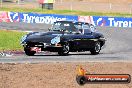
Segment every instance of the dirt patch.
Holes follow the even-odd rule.
[[[75,78],[77,73],[77,69],[76,69],[78,65],[81,65],[91,73],[97,74],[97,73],[101,74],[102,73],[107,74],[105,73],[112,74],[127,74],[125,73],[132,75],[132,69],[131,71],[132,65],[132,63],[105,63],[101,62],[103,63],[50,63],[32,64],[0,64],[0,78],[1,82],[0,83],[0,88],[80,88],[80,87],[76,82]],[[117,88],[132,88],[132,84],[131,83],[129,84],[87,84],[82,87],[85,88],[112,88],[110,87]]]

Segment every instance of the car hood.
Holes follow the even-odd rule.
[[[29,34],[25,40],[25,42],[38,42],[51,43],[51,40],[57,37],[60,37],[64,35],[64,33],[60,32],[40,32],[42,33],[39,32],[35,33]]]

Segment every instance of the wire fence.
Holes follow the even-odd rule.
[[[132,3],[113,3],[109,2],[105,3],[106,2],[102,3],[104,2],[89,2],[86,0],[55,0],[55,3],[53,5],[53,9],[58,10],[76,10],[80,11],[95,12],[109,12],[109,13],[111,12],[126,13],[132,14]],[[1,0],[1,7],[13,7],[28,8],[41,8],[41,6],[38,2],[38,0]]]

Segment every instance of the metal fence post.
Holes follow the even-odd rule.
[[[3,1],[4,0],[1,0],[1,6],[2,8]]]
[[[70,10],[72,11],[73,9],[73,0],[71,2]]]
[[[18,0],[18,6],[20,4],[20,0]]]
[[[112,8],[112,4],[110,2],[109,5],[110,11]]]
[[[132,14],[132,2],[130,5],[130,14]]]
[[[62,2],[62,0],[61,0],[61,4]]]

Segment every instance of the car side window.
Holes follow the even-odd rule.
[[[82,27],[83,30],[83,34],[86,34],[91,33],[91,30],[88,24],[83,24]]]
[[[89,25],[85,24],[83,24],[82,27],[84,29],[89,29],[90,28]]]

